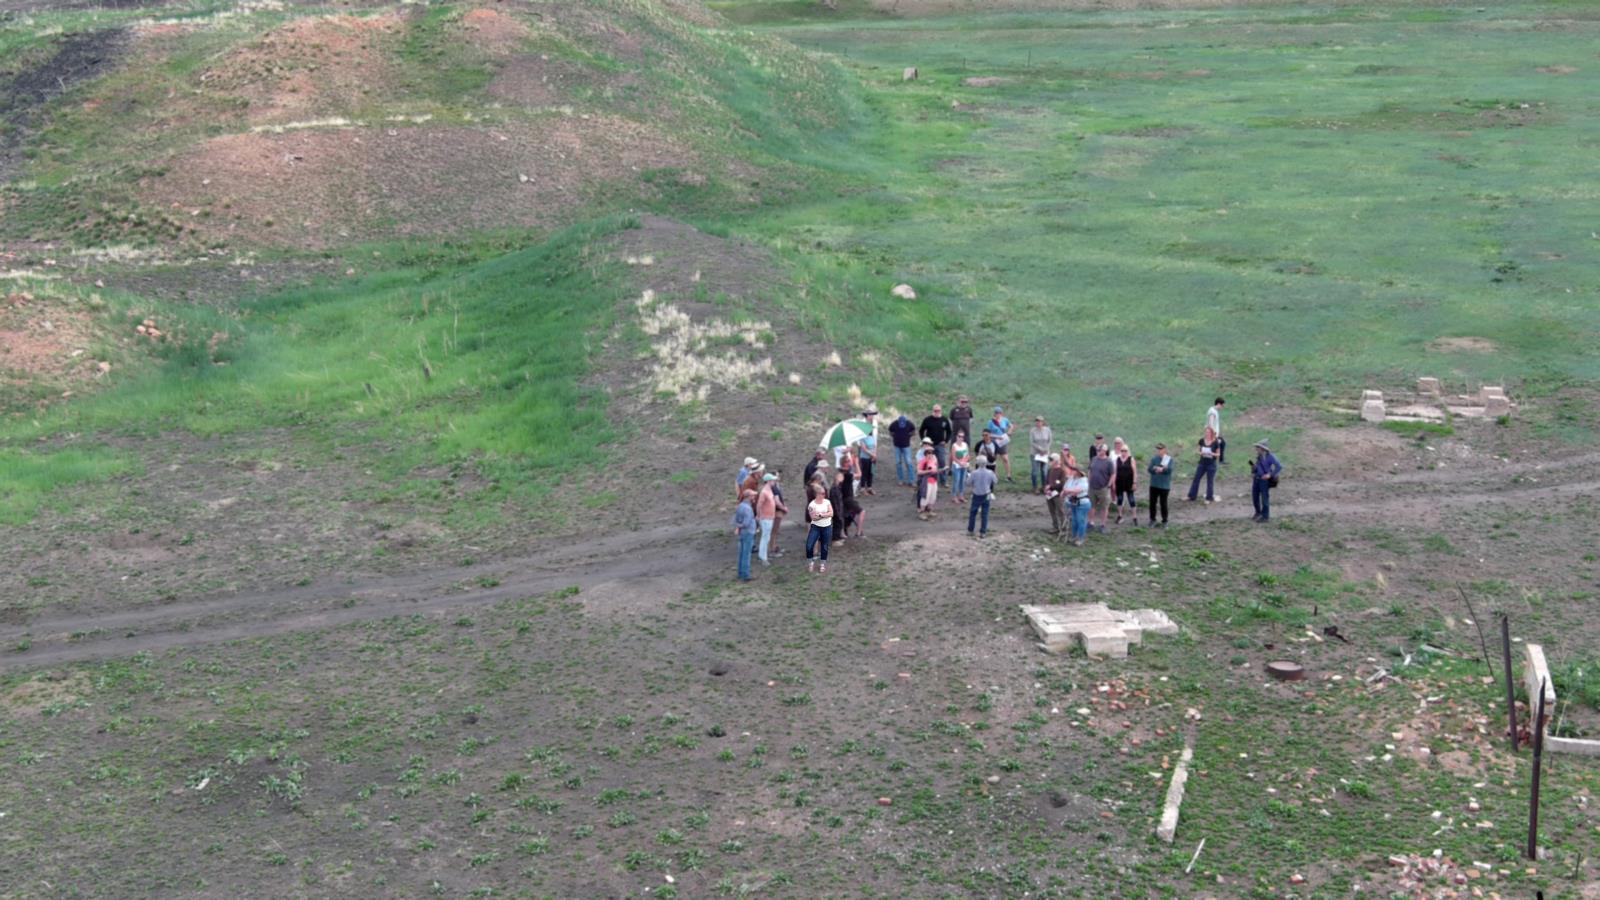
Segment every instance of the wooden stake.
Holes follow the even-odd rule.
[[[1206,842],[1206,838],[1202,838],[1192,856],[1190,861],[1185,870],[1187,876],[1193,868]]]
[[[1545,681],[1541,678],[1533,739],[1533,769],[1531,782],[1529,824],[1527,856],[1530,861],[1537,859],[1537,834],[1542,762],[1543,739],[1546,720],[1545,695],[1546,687]]]
[[[1507,614],[1501,613],[1501,630],[1505,683],[1510,730],[1511,749],[1514,753],[1519,749],[1517,720],[1514,699],[1509,628],[1509,618]]]

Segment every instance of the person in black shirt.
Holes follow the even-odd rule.
[[[973,432],[971,427],[974,411],[970,404],[969,398],[965,395],[960,395],[955,406],[950,410],[949,417],[952,428],[951,432],[952,437],[956,431],[965,432],[970,442]]]
[[[934,452],[939,465],[939,483],[942,488],[946,485],[946,470],[948,466],[947,446],[953,432],[951,420],[943,415],[941,404],[934,404],[931,415],[924,418],[919,429],[919,435],[932,442]]]
[[[888,427],[895,453],[897,482],[903,486],[910,486],[914,484],[915,471],[911,441],[916,432],[916,427],[909,418],[902,414]]]

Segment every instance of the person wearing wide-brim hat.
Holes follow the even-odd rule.
[[[925,520],[936,515],[936,504],[940,477],[942,472],[939,456],[935,451],[935,445],[931,439],[923,438],[923,452],[917,465],[919,507],[919,517]]]
[[[1270,493],[1277,484],[1282,470],[1281,464],[1269,448],[1267,440],[1263,439],[1254,444],[1256,456],[1251,465],[1252,483],[1252,503],[1255,510],[1253,521],[1264,523],[1270,521]]]
[[[736,477],[735,485],[736,491],[736,495],[742,495],[745,482],[758,464],[756,458],[748,456],[745,457]]]

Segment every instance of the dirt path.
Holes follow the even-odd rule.
[[[525,557],[377,579],[334,581],[287,589],[219,596],[126,611],[44,617],[0,631],[0,673],[212,643],[269,636],[388,617],[458,611],[575,586],[585,592],[605,584],[646,592],[656,584],[730,576],[731,539],[723,529],[662,525],[560,544]],[[1288,482],[1274,497],[1279,516],[1332,515],[1396,524],[1425,525],[1444,512],[1457,512],[1490,504],[1524,504],[1600,493],[1600,480],[1565,481],[1562,472],[1593,472],[1594,454],[1537,467],[1509,467],[1477,479],[1437,472],[1409,473],[1356,482],[1322,481]],[[930,524],[917,521],[907,489],[890,486],[868,501],[868,546],[884,546],[936,529],[964,528],[965,507],[943,506],[940,520]],[[1243,473],[1229,473],[1222,500],[1210,506],[1173,501],[1175,526],[1244,521],[1248,508]],[[1020,490],[1003,491],[996,499],[990,526],[997,530],[1036,530],[1047,522],[1043,501]],[[803,531],[790,525],[781,536],[788,553],[780,565],[798,565]],[[1174,497],[1182,497],[1187,484],[1175,488]]]

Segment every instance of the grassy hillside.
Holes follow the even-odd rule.
[[[16,72],[48,78],[77,37],[49,32],[64,22],[116,36],[114,65],[50,102],[26,138],[25,157],[0,202],[0,237],[17,242],[66,242],[83,248],[122,243],[211,251],[244,247],[321,248],[402,234],[423,236],[501,228],[551,228],[600,211],[660,203],[678,209],[738,209],[796,185],[795,159],[820,155],[820,137],[849,118],[838,70],[776,40],[714,29],[712,20],[649,2],[374,7],[346,15],[271,5],[199,11],[158,9],[140,21],[90,24],[63,14],[40,13],[2,26]]]
[[[500,490],[541,493],[571,449],[611,443],[602,396],[580,389],[615,310],[635,294],[602,245],[633,222],[621,210],[658,208],[682,216],[720,216],[819,188],[814,171],[859,124],[861,112],[838,67],[771,38],[723,31],[703,9],[620,2],[376,7],[348,14],[273,5],[153,8],[140,17],[43,11],[0,22],[0,40],[10,49],[0,76],[18,90],[7,117],[12,177],[0,187],[0,232],[36,313],[19,326],[41,334],[49,316],[81,323],[81,341],[52,331],[50,373],[12,357],[3,440],[15,471],[0,502],[8,520],[27,518],[53,485],[140,467],[128,444],[91,451],[102,466],[50,455],[64,433],[91,441],[169,431],[213,436],[289,426],[315,446],[360,433],[374,461],[396,477],[425,462],[471,463]],[[186,285],[165,302],[139,291],[165,282]],[[159,319],[160,340],[134,338],[136,324]]]

